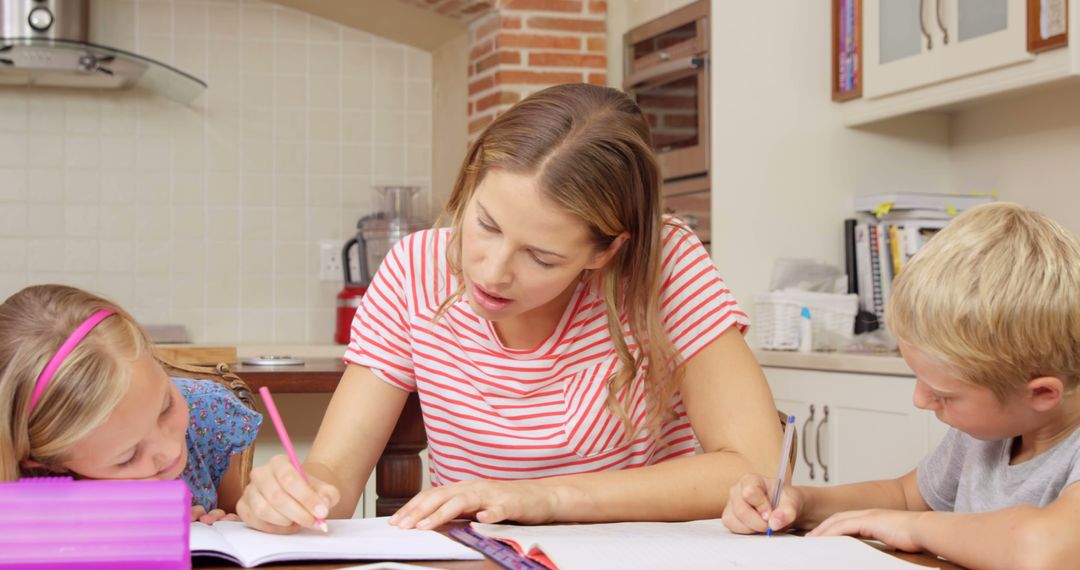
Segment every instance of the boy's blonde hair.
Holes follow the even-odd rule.
[[[898,274],[887,306],[886,323],[895,337],[952,368],[957,377],[990,389],[1002,403],[1032,377],[1057,376],[1071,393],[1080,383],[1080,244],[1073,234],[1042,214],[1008,203],[995,203],[978,206],[956,217],[924,246]]]
[[[145,350],[151,350],[150,338],[130,315],[110,301],[78,289],[61,285],[40,285],[26,288],[8,298],[0,307],[0,481],[12,481],[27,471],[22,462],[30,461],[48,466],[61,466],[74,444],[106,421],[130,385],[130,364]],[[101,321],[70,353],[56,372],[31,415],[27,410],[37,377],[60,346],[80,323],[100,309],[110,309],[116,313]]]

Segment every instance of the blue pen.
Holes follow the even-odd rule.
[[[795,420],[795,415],[789,415],[786,423],[783,440],[781,448],[781,454],[777,476],[771,500],[770,517],[777,507],[788,467],[789,463],[790,452],[793,440]],[[772,536],[772,529],[767,526],[766,536]]]

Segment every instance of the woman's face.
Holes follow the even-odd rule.
[[[583,221],[562,209],[541,193],[535,176],[520,175],[498,170],[488,172],[467,203],[461,229],[462,271],[468,299],[476,314],[493,322],[530,314],[561,313],[583,270],[602,267],[622,242],[618,239],[608,250],[598,251],[589,238],[588,228]]]
[[[145,350],[132,364],[132,377],[130,387],[106,421],[74,445],[70,459],[64,463],[63,467],[84,477],[96,479],[176,479],[187,466],[186,432],[189,418],[188,406],[179,391],[150,353]]]

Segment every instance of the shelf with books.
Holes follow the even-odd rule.
[[[846,266],[850,293],[858,293],[860,310],[856,322],[856,333],[875,330],[884,322],[885,310],[893,279],[930,238],[944,227],[959,212],[994,200],[993,196],[920,193],[894,193],[857,197],[853,200],[856,217],[844,221]]]
[[[844,101],[860,97],[862,93],[862,0],[832,0],[832,40],[831,44],[832,56],[831,92],[833,101]]]

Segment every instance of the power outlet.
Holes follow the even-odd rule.
[[[343,274],[341,253],[342,245],[340,242],[332,240],[322,240],[318,242],[319,252],[319,278],[321,281],[336,282],[343,282]]]

